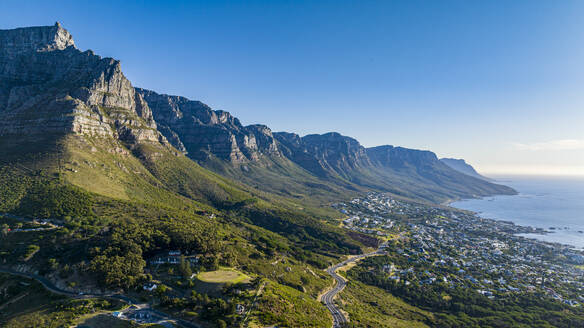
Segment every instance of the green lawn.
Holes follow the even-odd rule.
[[[197,275],[197,279],[204,282],[211,283],[232,283],[234,284],[242,282],[250,282],[250,277],[240,272],[233,269],[227,268],[222,268],[215,271],[203,272]]]

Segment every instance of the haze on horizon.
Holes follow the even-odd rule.
[[[350,1],[290,2],[280,1],[127,1],[122,4],[112,1],[63,1],[57,2],[4,0],[0,4],[0,29],[53,24],[57,20],[72,33],[79,48],[121,60],[124,71],[133,85],[203,101],[216,109],[230,111],[245,124],[262,123],[277,131],[288,131],[303,134],[336,131],[355,138],[366,146],[389,144],[435,151],[440,157],[463,158],[484,174],[555,174],[584,175],[584,91],[584,1],[495,1],[485,2],[449,1],[354,2]]]

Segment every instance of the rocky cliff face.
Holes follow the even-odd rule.
[[[188,153],[189,157],[198,160],[204,160],[212,156],[235,163],[240,163],[259,160],[264,156],[282,156],[270,129],[263,125],[243,126],[240,121],[229,113],[224,111],[216,111],[199,101],[193,101],[183,97],[158,94],[152,91],[138,88],[137,93],[142,95],[152,109],[154,117],[161,131],[176,148]]]
[[[123,75],[119,61],[109,58],[102,58],[89,51],[82,52],[75,48],[72,36],[58,24],[54,26],[0,30],[0,135],[16,134],[21,135],[75,133],[85,135],[114,137],[129,144],[141,142],[164,143],[165,139],[158,132],[150,109],[140,94],[136,93],[130,82]]]
[[[301,137],[293,133],[279,132],[274,134],[277,140],[281,143],[284,154],[293,161],[305,169],[320,177],[324,177],[330,175],[337,175],[347,178],[351,176],[351,172],[371,165],[370,161],[365,152],[365,148],[360,145],[358,141],[352,138],[344,136],[334,132],[320,135],[314,134]]]

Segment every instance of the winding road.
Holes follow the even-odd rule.
[[[382,244],[376,251],[355,256],[328,268],[326,271],[336,282],[335,286],[321,297],[321,300],[331,313],[333,318],[333,328],[343,327],[348,321],[344,314],[339,309],[335,304],[334,301],[335,296],[345,288],[346,284],[346,280],[336,272],[340,268],[348,264],[369,256],[380,255],[385,253],[384,249],[386,244]]]

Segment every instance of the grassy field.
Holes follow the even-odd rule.
[[[225,283],[233,283],[233,284],[250,281],[250,277],[240,272],[230,268],[222,268],[215,271],[203,272],[197,275],[197,279],[204,282],[209,283],[216,283],[220,284]]]

